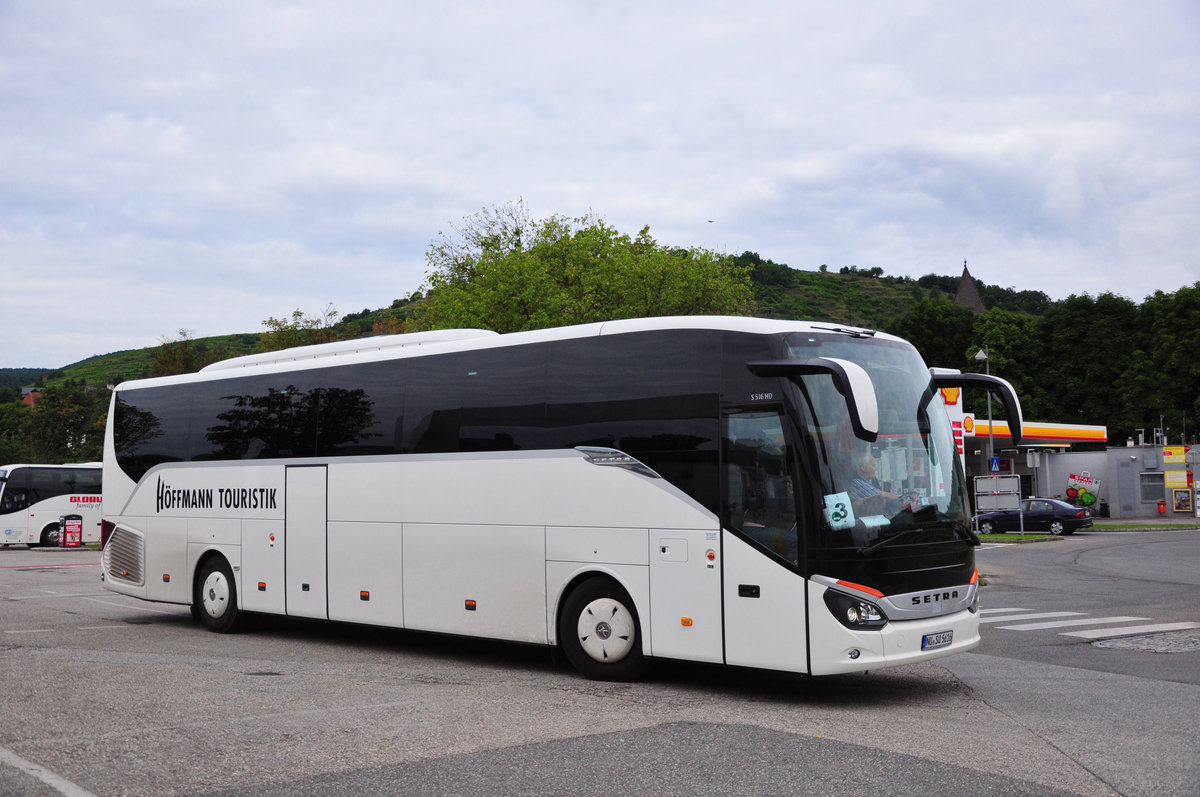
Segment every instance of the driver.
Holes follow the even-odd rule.
[[[871,515],[885,514],[885,509],[892,507],[898,510],[899,506],[898,495],[884,491],[879,486],[876,477],[878,465],[872,453],[868,450],[855,457],[854,464],[855,476],[847,486],[846,491],[855,507],[856,514]]]

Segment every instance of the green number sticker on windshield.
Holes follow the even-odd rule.
[[[842,492],[833,494],[829,494],[824,497],[824,514],[831,527],[836,530],[853,528],[855,524],[855,518],[848,493]]]

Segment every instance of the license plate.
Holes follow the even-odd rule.
[[[951,644],[953,639],[953,631],[951,630],[924,635],[922,642],[922,650],[928,650],[935,649],[947,646]]]

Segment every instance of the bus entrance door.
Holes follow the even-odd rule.
[[[723,531],[724,564],[725,661],[732,665],[800,672],[808,672],[805,620],[804,579],[771,560],[746,542],[727,531]]]
[[[327,502],[327,475],[325,466],[289,466],[286,470],[285,512],[286,614],[294,616],[328,619],[326,566]]]

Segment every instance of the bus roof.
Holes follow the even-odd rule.
[[[327,366],[382,361],[437,353],[475,350],[613,334],[678,329],[703,329],[764,334],[780,334],[790,332],[838,332],[856,336],[900,340],[894,336],[872,330],[829,322],[803,321],[732,316],[669,316],[618,320],[501,334],[482,329],[455,329],[373,337],[300,347],[233,358],[212,364],[195,373],[128,381],[118,386],[117,390],[194,382],[204,382],[245,375],[298,371]]]
[[[0,466],[0,471],[7,472],[17,468],[31,467],[48,468],[102,468],[102,462],[87,462],[84,463],[46,464],[30,463],[20,463],[8,464]]]

